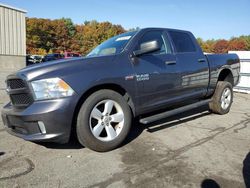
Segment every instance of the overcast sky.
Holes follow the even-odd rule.
[[[167,0],[129,0],[125,1],[115,0],[34,0],[0,0],[0,3],[8,4],[8,5],[24,9],[28,11],[27,16],[29,17],[48,18],[52,19],[64,17],[71,18],[73,22],[78,24],[82,23],[86,20],[109,21],[115,24],[120,24],[126,29],[137,27],[143,28],[146,27],[165,27],[189,30],[193,32],[196,37],[200,37],[204,39],[213,39],[223,38],[228,39],[233,36],[250,35],[250,0]]]

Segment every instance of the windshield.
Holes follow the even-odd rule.
[[[129,41],[137,32],[138,31],[132,31],[134,32],[129,32],[121,34],[111,38],[106,41],[102,43],[91,51],[87,56],[88,57],[107,55],[117,54],[121,52],[125,47],[126,45]]]

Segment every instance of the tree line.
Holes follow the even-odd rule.
[[[67,51],[77,52],[84,55],[88,53],[89,51],[102,42],[115,35],[120,34],[126,31],[121,25],[115,25],[109,22],[86,21],[80,25],[73,23],[71,19],[67,18],[57,19],[54,20],[37,18],[26,18],[26,34],[27,54],[36,54],[43,55],[49,53],[61,53]]]
[[[127,31],[120,25],[113,24],[109,22],[86,21],[82,24],[74,24],[70,18],[65,18],[50,20],[52,19],[32,18],[26,18],[26,32],[27,54],[33,54],[44,55],[48,53],[63,53],[64,51],[68,51],[77,52],[84,55],[91,51],[97,45],[111,37],[122,33]],[[210,53],[225,53],[230,50],[250,50],[250,35],[246,36],[243,36],[231,38],[230,40],[207,40],[205,41],[200,38],[197,38],[198,43],[199,43],[204,51]]]
[[[208,40],[205,41],[200,38],[197,38],[197,40],[201,47],[204,52],[211,53],[226,53],[229,51],[239,51],[250,50],[250,35],[245,36],[243,35],[239,37],[232,37],[231,39],[227,40],[223,39],[215,40],[214,39]]]

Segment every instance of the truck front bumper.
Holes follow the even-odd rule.
[[[11,134],[29,141],[48,141],[52,142],[65,143],[69,141],[70,135],[75,106],[77,100],[73,97],[51,100],[37,101],[32,104],[28,107],[24,109],[18,109],[14,107],[9,103],[3,107],[2,112],[2,117],[5,129]]]

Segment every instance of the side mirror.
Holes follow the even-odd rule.
[[[160,49],[159,43],[155,40],[152,41],[146,42],[145,42],[140,45],[140,49],[135,51],[133,51],[133,56],[138,56],[151,52],[156,51]]]

